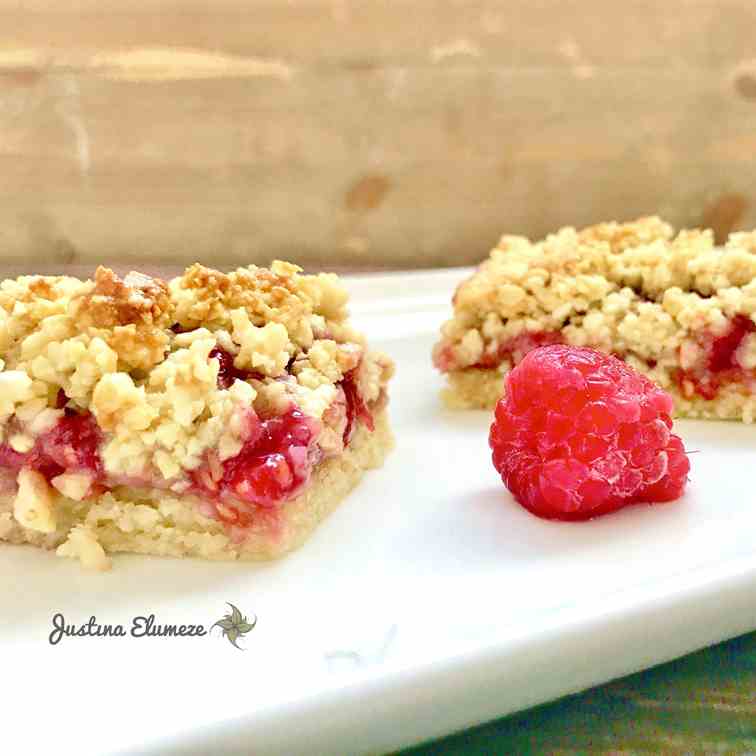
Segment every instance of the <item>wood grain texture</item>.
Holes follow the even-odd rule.
[[[38,260],[85,263],[151,258],[169,262],[212,260],[224,265],[286,257],[312,265],[416,267],[474,262],[482,257],[504,230],[539,236],[559,226],[660,212],[679,225],[711,224],[720,236],[732,229],[756,225],[756,53],[752,42],[756,5],[728,0],[630,0],[626,3],[496,0],[319,0],[107,1],[0,0],[0,253],[6,261]]]
[[[692,754],[756,754],[756,634],[750,634],[571,698],[515,715],[443,740],[406,751],[405,756],[449,756],[454,753],[469,756],[497,754],[550,754],[568,756],[591,754],[608,756],[658,753],[682,756]]]

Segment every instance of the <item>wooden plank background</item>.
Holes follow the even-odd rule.
[[[4,263],[33,268],[112,261],[127,265],[148,259],[172,264],[200,260],[226,265],[284,257],[306,264],[360,268],[459,265],[479,260],[504,230],[538,236],[555,227],[658,212],[677,224],[712,224],[720,237],[732,229],[756,225],[756,3],[730,0],[585,0],[579,3],[562,0],[213,0],[0,0],[0,254]]]

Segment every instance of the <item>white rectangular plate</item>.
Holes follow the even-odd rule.
[[[455,413],[442,409],[437,394],[443,382],[430,365],[430,351],[461,270],[351,278],[354,317],[373,343],[396,358],[398,369],[391,391],[391,412],[398,445],[383,469],[373,472],[301,550],[280,562],[258,565],[117,556],[111,574],[84,574],[77,564],[33,549],[0,547],[0,652],[4,677],[1,696],[3,750],[9,753],[146,754],[246,752],[264,754],[366,753],[393,749],[438,736],[623,675],[756,628],[756,505],[749,475],[756,458],[756,429],[733,423],[679,422],[677,426],[693,456],[689,490],[680,502],[652,507],[636,507],[592,522],[569,524],[537,520],[514,503],[492,468],[487,447],[488,412]],[[226,611],[230,601],[259,622],[235,650],[215,628],[210,638],[65,638],[54,647],[48,641],[55,612],[80,625],[94,614],[98,622],[130,626],[133,617],[155,613],[158,623],[213,623]]]

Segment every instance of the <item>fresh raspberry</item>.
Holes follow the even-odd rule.
[[[588,348],[553,345],[532,350],[507,376],[506,395],[498,402],[489,438],[494,464],[507,487],[524,507],[542,517],[575,521],[610,512],[632,503],[670,501],[682,496],[690,466],[681,439],[671,433],[672,397],[621,360]]]

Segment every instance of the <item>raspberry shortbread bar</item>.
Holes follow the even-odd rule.
[[[504,236],[486,261],[455,291],[453,318],[443,325],[441,339],[434,349],[434,364],[449,377],[443,398],[451,406],[470,408],[492,407],[503,390],[503,376],[531,350],[539,346],[559,343],[592,347],[616,355],[652,379],[674,397],[676,413],[681,416],[754,421],[756,407],[756,232],[732,234],[724,247],[715,247],[711,230],[684,230],[677,233],[659,218],[651,217],[628,223],[606,223],[580,230],[565,228],[537,243],[518,236]]]
[[[57,549],[59,555],[79,557],[86,566],[107,568],[109,551],[221,559],[264,559],[278,556],[301,543],[357,482],[365,469],[380,465],[392,442],[386,411],[386,386],[394,368],[387,356],[367,350],[364,338],[347,322],[347,293],[334,274],[305,275],[294,265],[275,261],[270,269],[251,267],[224,274],[196,264],[170,283],[133,272],[122,279],[104,267],[88,282],[68,277],[23,277],[0,284],[0,540]]]

